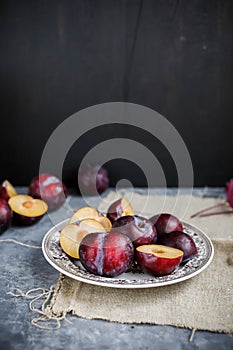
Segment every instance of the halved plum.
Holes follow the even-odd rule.
[[[73,258],[78,259],[79,259],[79,247],[80,243],[84,237],[88,234],[95,232],[105,232],[105,228],[98,221],[91,219],[85,219],[76,224],[72,224],[72,223],[67,225],[61,230],[60,237],[60,244],[62,248],[65,253]]]
[[[160,276],[169,274],[173,272],[180,264],[182,260],[183,256],[183,251],[178,249],[169,247],[162,245],[153,244],[151,245],[143,245],[136,248],[136,259],[139,266],[144,272],[154,275]]]
[[[30,225],[34,224],[40,220],[44,215],[47,212],[48,208],[47,204],[43,201],[39,199],[35,199],[30,196],[26,195],[16,195],[12,197],[11,197],[8,202],[13,212],[13,223],[17,225]]]
[[[79,209],[74,213],[69,222],[70,224],[73,223],[84,220],[85,219],[93,219],[101,223],[105,228],[105,229],[107,232],[111,230],[112,226],[111,221],[106,217],[99,212],[96,208],[87,206]]]

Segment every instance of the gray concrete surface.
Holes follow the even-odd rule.
[[[48,288],[57,281],[59,273],[50,266],[44,258],[40,249],[31,249],[10,243],[0,243],[1,265],[0,294],[0,350],[36,350],[81,349],[85,350],[98,349],[157,349],[161,350],[170,349],[176,350],[195,349],[228,350],[233,348],[233,339],[232,334],[221,334],[203,331],[197,331],[192,342],[189,341],[191,330],[167,326],[118,324],[100,320],[88,320],[68,315],[68,319],[73,323],[63,321],[59,330],[51,331],[36,328],[30,323],[34,316],[27,305],[29,301],[22,298],[15,298],[7,293],[19,287],[24,291],[38,287]],[[52,224],[46,215],[39,224],[26,228],[12,227],[0,236],[0,239],[7,239],[11,238],[35,245],[40,245],[43,237]],[[77,208],[83,205],[82,200],[75,194],[71,199],[72,207]],[[205,189],[205,195],[223,195],[223,189]],[[19,192],[23,193],[27,190],[20,187]]]

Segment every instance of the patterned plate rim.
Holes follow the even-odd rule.
[[[136,288],[147,288],[164,286],[184,281],[193,277],[200,273],[209,266],[214,256],[214,248],[210,239],[203,231],[196,227],[187,223],[183,222],[184,232],[188,233],[194,240],[198,250],[198,256],[192,259],[178,268],[175,272],[166,276],[152,277],[141,272],[131,273],[125,273],[114,278],[103,277],[92,274],[88,272],[79,266],[76,266],[62,250],[59,243],[59,231],[68,223],[69,219],[66,219],[51,228],[45,235],[42,242],[42,248],[43,254],[48,263],[61,273],[73,279],[83,282],[95,285],[116,288],[127,288],[131,289]],[[126,276],[131,277],[130,279]]]

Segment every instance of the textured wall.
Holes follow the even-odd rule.
[[[8,1],[1,1],[0,10],[0,49],[1,135],[0,139],[1,159],[1,178],[8,178],[16,184],[27,184],[38,171],[40,157],[46,142],[53,130],[66,118],[77,111],[95,104],[114,101],[129,101],[150,107],[163,115],[175,126],[187,145],[193,162],[196,185],[223,185],[227,179],[233,176],[232,148],[233,112],[233,37],[233,4],[232,0],[186,1],[159,1],[155,0],[133,1],[104,0],[92,1]],[[134,138],[148,147],[155,153],[163,166],[169,185],[177,185],[176,171],[172,160],[165,148],[157,140],[130,128],[109,128],[91,132],[84,136],[72,147],[65,163],[63,179],[73,186],[77,166],[87,151],[97,143],[114,135],[121,137]],[[133,179],[136,185],[146,184],[141,170],[113,161],[108,164],[113,184],[121,177]]]

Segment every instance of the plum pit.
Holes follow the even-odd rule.
[[[22,204],[25,208],[30,208],[34,205],[33,204],[31,201],[27,201]]]

